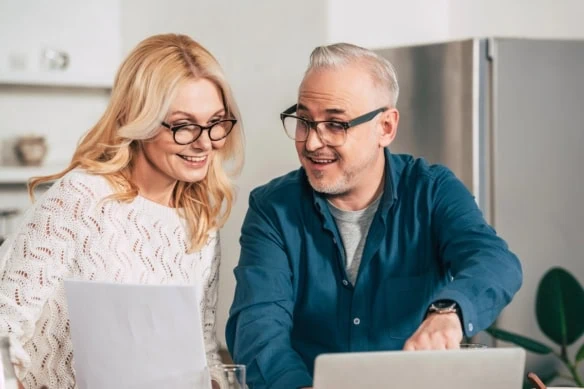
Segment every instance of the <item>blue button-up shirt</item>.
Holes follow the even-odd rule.
[[[242,228],[240,261],[235,271],[237,286],[226,330],[227,343],[235,361],[247,365],[249,387],[283,389],[311,386],[315,358],[320,353],[401,349],[423,320],[428,307],[434,300],[455,300],[460,307],[465,335],[472,336],[490,325],[520,287],[522,278],[521,267],[515,255],[509,251],[506,244],[485,221],[471,194],[447,168],[404,155],[393,155],[386,150],[384,193],[369,230],[355,286],[348,282],[342,241],[324,196],[313,191],[302,168],[274,180],[251,192],[248,211]]]

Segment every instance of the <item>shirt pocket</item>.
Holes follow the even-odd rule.
[[[395,278],[388,278],[384,283],[385,295],[386,299],[385,306],[385,319],[389,325],[389,333],[390,337],[400,339],[407,339],[417,330],[423,319],[430,303],[434,282],[434,273],[426,273],[421,275]]]

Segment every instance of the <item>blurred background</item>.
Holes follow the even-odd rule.
[[[0,237],[10,232],[18,224],[18,211],[29,206],[25,183],[30,176],[54,173],[65,167],[80,136],[94,124],[107,105],[115,71],[123,58],[139,41],[153,34],[168,32],[186,33],[209,49],[223,66],[241,108],[246,136],[246,165],[237,182],[238,199],[231,218],[223,230],[218,336],[224,342],[223,331],[234,288],[233,270],[239,255],[238,237],[250,190],[299,166],[292,142],[284,135],[278,114],[295,102],[297,89],[311,51],[317,45],[346,41],[374,49],[395,62],[404,94],[398,103],[403,119],[394,150],[426,156],[433,162],[447,163],[468,184],[488,218],[522,260],[525,278],[523,288],[499,320],[500,327],[546,341],[536,322],[534,310],[535,291],[542,276],[551,267],[562,266],[584,283],[583,208],[580,203],[584,192],[579,166],[584,136],[582,105],[584,90],[584,44],[584,0],[296,0],[165,0],[0,0],[0,216]],[[528,364],[539,368],[558,363],[550,356],[536,357],[530,354]],[[460,131],[431,142],[437,131],[455,127]],[[458,46],[430,44],[463,40]],[[402,51],[392,48],[416,46]],[[515,47],[512,42],[529,42]]]

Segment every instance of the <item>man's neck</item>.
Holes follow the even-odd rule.
[[[349,192],[338,195],[327,195],[327,200],[338,209],[349,211],[356,211],[364,209],[372,203],[383,191],[385,183],[385,158],[383,155],[375,169],[375,174],[369,175],[361,179],[361,184],[354,188]]]

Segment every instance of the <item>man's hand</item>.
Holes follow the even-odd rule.
[[[431,313],[426,318],[414,334],[406,342],[403,349],[407,351],[416,350],[431,350],[458,349],[463,336],[462,326],[459,318],[456,313]]]

